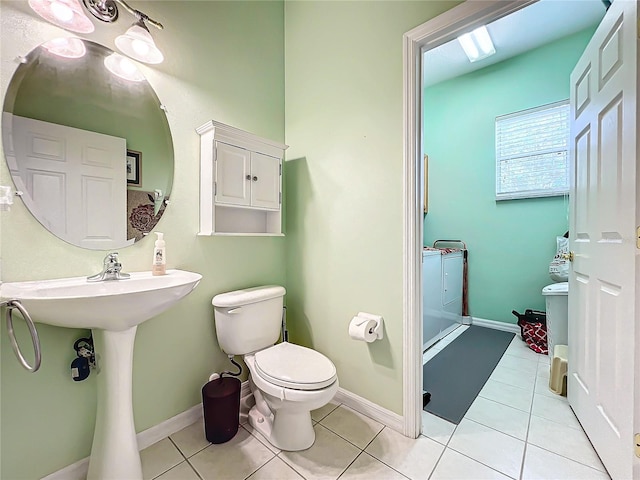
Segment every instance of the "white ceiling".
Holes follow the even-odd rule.
[[[601,0],[541,0],[536,3],[487,25],[487,28],[496,48],[496,54],[482,60],[470,63],[458,41],[454,40],[424,53],[423,71],[424,87],[471,72],[502,61],[584,29],[599,22],[605,13],[605,6]]]

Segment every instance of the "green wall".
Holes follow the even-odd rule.
[[[403,348],[402,249],[403,148],[402,125],[402,35],[459,2],[416,1],[313,1],[269,2],[165,1],[139,2],[137,6],[166,25],[165,31],[151,31],[167,60],[159,66],[142,68],[167,110],[173,137],[176,168],[171,203],[157,228],[165,233],[170,266],[200,272],[205,276],[199,287],[176,307],[140,326],[136,340],[134,366],[134,407],[137,430],[144,430],[199,403],[201,387],[211,371],[228,367],[226,356],[217,348],[210,300],[215,293],[262,283],[277,283],[287,286],[288,323],[292,340],[310,345],[329,356],[336,364],[342,388],[402,415]],[[2,344],[0,397],[2,478],[35,478],[54,471],[89,455],[95,408],[95,375],[78,385],[69,378],[73,341],[86,332],[41,326],[45,364],[41,373],[29,374],[19,367],[8,345],[5,328],[0,333]],[[286,238],[197,238],[198,214],[199,138],[193,129],[211,118],[290,145],[285,168]],[[0,212],[0,233],[3,281],[12,281],[86,275],[101,266],[104,253],[72,247],[44,231],[18,200],[10,212]],[[15,67],[14,58],[64,31],[35,18],[25,2],[0,2],[2,81],[3,94]],[[385,319],[385,339],[370,345],[348,339],[348,320],[359,311],[382,314]],[[148,270],[153,240],[144,240],[119,252],[127,271]],[[113,38],[128,27],[126,21],[113,25],[100,25],[88,38],[113,48]],[[567,223],[564,206],[540,261],[542,287],[556,234]],[[457,131],[447,133],[451,145],[462,148]],[[2,162],[0,184],[10,183],[6,166]],[[454,229],[448,233],[468,239],[474,256],[473,239]],[[477,229],[490,230],[494,221],[488,217]],[[507,211],[518,205],[513,202],[495,207]],[[493,248],[502,249],[507,241],[501,237]],[[515,268],[508,258],[501,269]],[[469,191],[481,191],[480,186],[472,184]],[[544,220],[531,214],[533,224]],[[525,237],[521,224],[516,234]]]
[[[552,282],[548,274],[548,265],[556,250],[556,236],[563,235],[568,228],[568,201],[566,197],[553,197],[495,202],[495,117],[501,115],[569,98],[569,75],[594,30],[588,29],[513,58],[466,75],[424,88],[424,152],[429,155],[429,211],[424,220],[424,245],[432,245],[435,239],[463,239],[469,248],[469,312],[474,317],[513,323],[518,320],[510,312],[515,309],[521,312],[527,308],[546,309],[540,289]]]
[[[157,227],[166,234],[168,268],[179,268],[203,273],[203,280],[194,292],[169,311],[139,326],[135,343],[133,400],[136,428],[140,432],[188,409],[202,401],[200,390],[211,372],[229,368],[228,360],[216,345],[211,296],[224,291],[261,284],[285,284],[285,238],[198,237],[199,137],[194,129],[211,118],[277,141],[284,141],[284,7],[282,2],[137,1],[131,4],[166,25],[164,30],[150,30],[167,60],[157,67],[141,67],[167,110],[176,164],[171,203]],[[71,380],[69,366],[74,357],[73,341],[89,332],[38,325],[43,351],[43,368],[33,375],[20,367],[11,350],[3,322],[1,322],[0,411],[0,479],[38,479],[89,455],[95,418],[96,372],[80,384]],[[0,251],[3,282],[89,275],[100,269],[105,252],[85,250],[67,244],[47,232],[17,199],[10,212],[0,212]],[[71,34],[38,18],[24,1],[1,2],[0,7],[1,61],[0,76],[3,98],[16,64],[14,60],[48,39]],[[145,239],[118,252],[126,271],[149,270],[154,239]],[[96,31],[85,37],[115,50],[113,40],[131,25],[124,12],[121,20],[112,25],[96,25]],[[12,185],[4,160],[0,165],[0,185]],[[20,341],[29,349],[25,331],[20,329]]]
[[[355,2],[294,1],[285,3],[286,85],[286,143],[291,146],[287,152],[286,172],[288,317],[293,340],[311,345],[331,358],[337,368],[341,387],[402,415],[403,349],[402,315],[403,229],[402,37],[404,33],[454,6],[454,2],[359,1]],[[351,340],[348,334],[349,320],[360,311],[383,315],[385,322],[385,338],[370,344]]]

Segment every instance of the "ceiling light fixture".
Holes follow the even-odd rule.
[[[74,32],[81,33],[89,33],[93,32],[95,28],[93,24],[83,11],[81,6],[78,0],[29,0],[29,5],[36,14],[53,24]]]
[[[485,26],[482,26],[469,33],[459,36],[458,40],[466,54],[470,62],[474,62],[483,59],[496,53],[496,51],[490,36]]]

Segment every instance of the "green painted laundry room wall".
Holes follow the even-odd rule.
[[[564,234],[568,227],[568,197],[553,197],[495,202],[495,117],[569,98],[569,75],[593,33],[595,26],[502,62],[424,89],[424,151],[429,157],[429,210],[424,219],[424,245],[432,245],[436,239],[460,239],[466,242],[469,250],[469,312],[472,317],[511,323],[517,322],[512,310],[522,311],[527,308],[545,309],[541,289],[552,282],[548,274],[548,265],[556,250],[556,236]]]

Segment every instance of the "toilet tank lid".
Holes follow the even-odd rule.
[[[542,294],[546,296],[553,295],[568,295],[568,282],[561,282],[557,283],[551,284],[543,288]]]
[[[270,285],[268,286],[262,286],[239,290],[219,294],[213,297],[212,302],[213,306],[218,307],[236,307],[284,296],[286,292],[285,287],[274,285]]]

